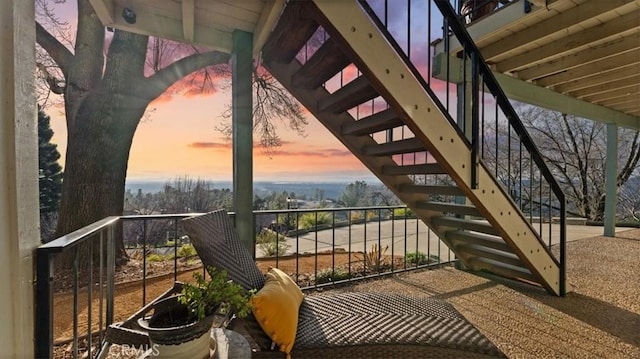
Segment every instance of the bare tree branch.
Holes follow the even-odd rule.
[[[65,89],[65,83],[64,79],[60,79],[53,75],[47,68],[44,64],[38,62],[36,65],[37,69],[43,74],[44,79],[47,83],[52,93],[59,94],[63,94]]]
[[[230,59],[230,55],[222,52],[212,51],[213,52],[197,53],[180,59],[161,69],[143,81],[143,85],[146,98],[153,99],[159,96],[164,92],[172,85],[187,75],[202,68],[209,66],[227,63]]]
[[[36,21],[36,40],[39,45],[47,51],[60,68],[64,75],[67,76],[69,67],[73,64],[74,56],[69,49],[68,49]]]

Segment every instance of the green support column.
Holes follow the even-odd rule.
[[[606,183],[604,223],[604,235],[606,236],[615,237],[615,224],[617,200],[617,180],[618,136],[618,126],[614,123],[609,123],[607,126],[607,145],[606,168]]]
[[[254,233],[255,223],[253,215],[253,153],[252,80],[253,67],[252,54],[253,34],[237,30],[233,34],[232,77],[232,112],[233,148],[233,181],[235,224],[240,239],[249,250],[255,258]]]
[[[461,78],[465,80],[456,84],[457,94],[457,124],[463,132],[469,141],[471,141],[471,83],[467,74],[466,80],[463,75],[463,69],[461,65],[459,68]],[[455,203],[460,204],[468,204],[468,199],[463,196],[456,196]],[[455,268],[459,270],[467,270],[468,268],[459,260],[455,262]],[[465,216],[459,215],[456,217],[465,218]]]

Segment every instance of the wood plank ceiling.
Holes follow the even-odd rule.
[[[534,0],[530,13],[525,13],[522,1],[516,1],[471,24],[469,30],[485,58],[493,70],[574,98],[621,112],[636,117],[640,116],[640,0]]]
[[[232,51],[232,37],[233,31],[238,30],[254,33],[254,55],[258,54],[267,37],[284,6],[286,0],[256,0],[248,1],[226,0],[89,0],[101,21],[105,26],[142,34],[160,37],[172,40],[204,46],[211,49],[229,53]],[[135,16],[135,22],[131,17],[125,15],[125,11],[133,12]]]
[[[530,0],[531,12],[524,13],[524,0],[514,1],[470,25],[469,30],[493,70],[520,80],[584,101],[622,113],[640,128],[640,0]],[[105,26],[205,46],[212,49],[227,52],[232,52],[232,34],[235,29],[254,33],[254,56],[258,56],[263,45],[285,4],[285,0],[89,0]],[[135,22],[126,21],[125,8],[136,14]]]

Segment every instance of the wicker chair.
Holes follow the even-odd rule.
[[[371,293],[345,293],[332,295],[306,296],[300,308],[296,339],[291,356],[301,358],[476,358],[505,357],[503,353],[448,303],[438,299],[411,297],[393,294]],[[264,283],[264,278],[250,254],[239,240],[230,218],[223,209],[183,220],[184,229],[205,265],[227,270],[229,277],[247,289],[260,289]],[[236,319],[231,322],[230,328],[244,334],[252,347],[254,358],[285,358],[286,354],[272,349],[271,341],[252,316],[240,320]]]

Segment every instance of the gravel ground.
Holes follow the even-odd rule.
[[[583,239],[566,244],[568,262],[567,275],[571,290],[563,299],[549,295],[543,289],[499,278],[476,275],[449,267],[439,269],[408,273],[381,280],[372,281],[312,294],[322,295],[339,291],[366,291],[379,292],[383,290],[396,293],[440,298],[452,304],[510,358],[640,358],[640,230],[635,229],[618,233],[616,238],[600,237]]]

